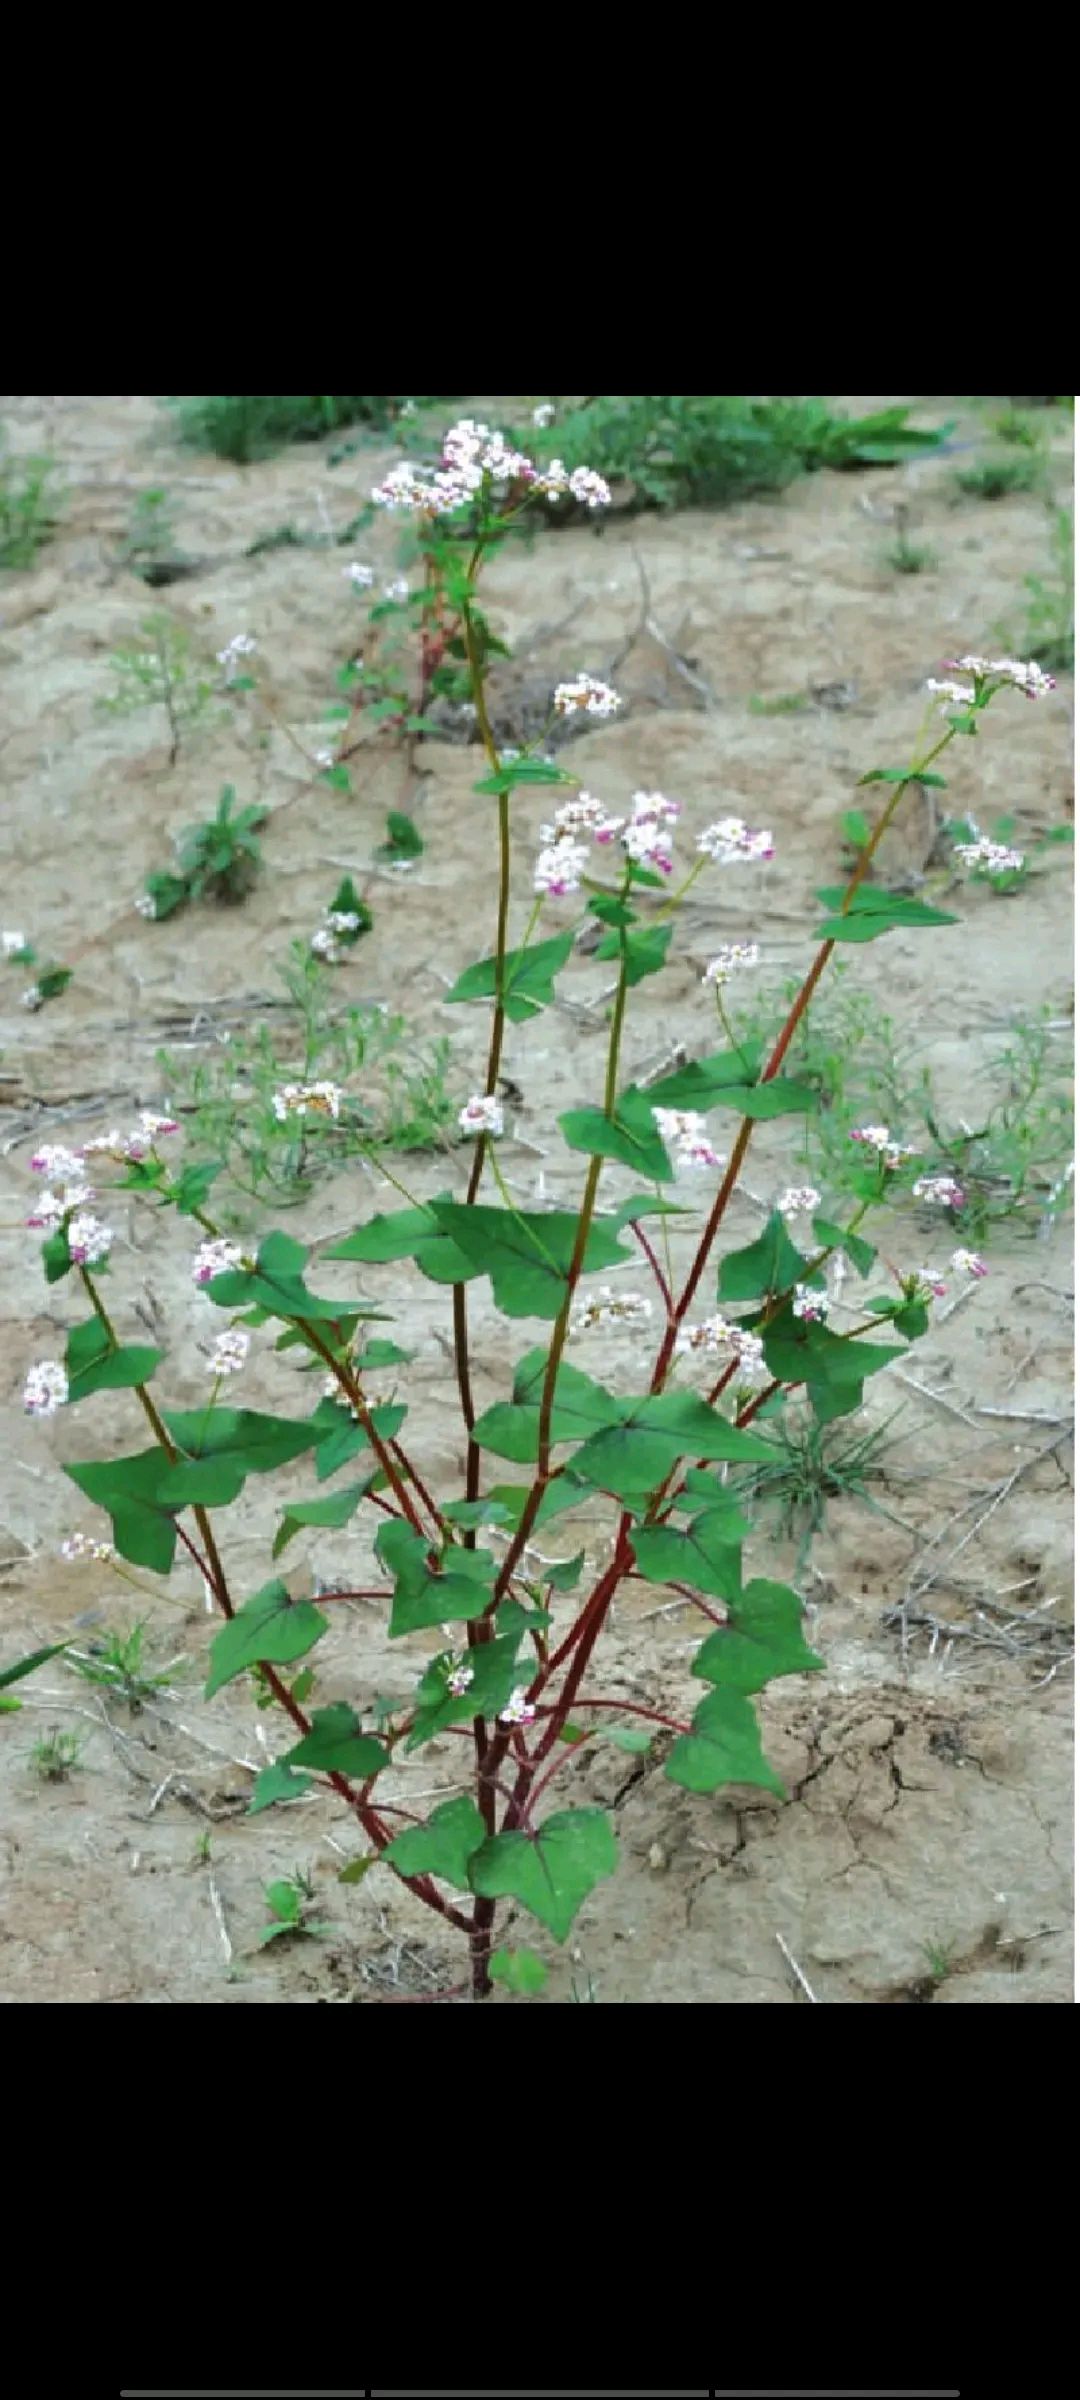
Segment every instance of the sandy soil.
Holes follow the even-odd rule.
[[[314,787],[283,736],[262,749],[234,725],[192,739],[172,771],[154,719],[102,717],[111,651],[165,603],[210,653],[239,629],[254,631],[280,714],[312,738],[359,623],[337,549],[243,553],[274,525],[347,521],[388,453],[373,450],[330,470],[323,445],[244,470],[179,451],[152,396],[0,402],[14,447],[52,449],[68,482],[64,527],[32,571],[0,576],[0,765],[8,836],[3,919],[78,968],[68,993],[35,1016],[19,1010],[20,976],[5,975],[0,1094],[5,1238],[0,1656],[145,1613],[159,1660],[185,1656],[159,1701],[133,1716],[66,1671],[45,1668],[2,1728],[0,1996],[13,2000],[366,2000],[434,1992],[461,1971],[437,1924],[386,1876],[338,1885],[358,1838],[322,1795],[248,1819],[251,1776],[283,1742],[242,1685],[201,1701],[210,1624],[193,1570],[137,1601],[106,1569],[64,1567],[57,1546],[73,1525],[105,1533],[58,1466],[132,1441],[132,1402],[123,1394],[36,1425],[19,1406],[26,1366],[58,1349],[73,1312],[68,1286],[46,1291],[24,1218],[34,1138],[78,1142],[166,1098],[154,1053],[179,1023],[210,1044],[209,1004],[266,999],[274,960],[318,919],[339,863],[366,877],[377,924],[339,980],[347,998],[392,1003],[425,1035],[450,1034],[455,1092],[473,1089],[484,1022],[445,1003],[446,986],[488,941],[489,819],[471,791],[479,753],[453,741],[424,743],[414,778],[373,738],[347,795]],[[555,2000],[806,2002],[782,1942],[819,2001],[1066,2001],[1071,1995],[1071,1241],[1060,1221],[1045,1240],[1007,1225],[988,1244],[992,1278],[869,1392],[869,1422],[903,1406],[874,1495],[890,1515],[834,1500],[807,1575],[809,1630],[826,1672],[770,1687],[761,1714],[788,1800],[740,1792],[695,1799],[621,1751],[599,1748],[563,1779],[614,1808],[623,1859],[559,1952],[528,1919],[516,1931],[550,1957]],[[1021,620],[1021,577],[1047,570],[1046,518],[1037,498],[957,504],[947,460],[807,481],[773,501],[548,535],[492,571],[486,605],[516,656],[499,689],[507,725],[561,672],[616,670],[626,714],[584,735],[574,761],[606,800],[653,785],[681,797],[690,834],[723,810],[774,827],[778,855],[767,881],[714,877],[629,1025],[626,1070],[640,1078],[681,1041],[693,1055],[712,1045],[699,975],[720,940],[758,934],[776,974],[804,965],[807,894],[837,876],[837,821],[864,769],[907,755],[924,679],[953,650],[992,645]],[[955,929],[861,948],[848,979],[877,994],[955,1112],[1016,1018],[1071,1009],[1070,876],[1061,856],[1013,902],[961,888]],[[553,1129],[558,1111],[599,1088],[606,970],[584,959],[562,979],[559,1007],[510,1034],[506,1068],[521,1092],[504,1166],[522,1198],[570,1198],[581,1179]],[[1013,812],[1027,839],[1071,813],[1070,682],[1040,708],[1000,705],[985,738],[950,755],[950,811]],[[225,780],[271,807],[265,877],[243,909],[147,926],[131,903],[176,829],[207,812]],[[190,1406],[205,1387],[185,1228],[118,1205],[112,1288],[128,1324],[136,1306],[169,1329],[169,1399]],[[446,1346],[448,1298],[407,1269],[371,1270],[368,1284],[415,1352],[409,1430],[435,1484],[461,1470]],[[621,1599],[596,1660],[597,1686],[663,1708],[685,1705],[696,1621],[639,1585]],[[321,1701],[407,1693],[428,1643],[387,1644],[378,1607],[347,1604],[318,1652]],[[115,558],[137,491],[164,484],[197,575],[153,596]],[[224,1524],[234,1580],[255,1588],[283,1496],[307,1488],[305,1467],[253,1481]],[[301,1864],[313,1874],[331,1937],[256,1950],[264,1882]],[[394,1196],[359,1169],[327,1181],[283,1222],[307,1240],[337,1234]],[[478,1284],[471,1299],[479,1406],[505,1394],[509,1368],[540,1330],[501,1319]],[[761,1127],[731,1231],[745,1241],[791,1165],[783,1128]],[[353,1527],[291,1549],[291,1577],[366,1581],[367,1535]],[[881,562],[892,506],[904,497],[941,563],[929,574],[900,578]],[[371,866],[386,809],[406,803],[420,820],[427,850],[407,879]],[[403,1806],[451,1790],[460,1759],[448,1740],[392,1779]],[[42,1782],[29,1753],[53,1724],[84,1735],[81,1765],[65,1783]],[[244,1383],[251,1404],[288,1407],[288,1372],[263,1343]],[[421,1197],[462,1180],[459,1157],[410,1158],[406,1181]],[[921,874],[931,829],[917,813],[892,845],[891,870]],[[635,1351],[624,1335],[590,1352],[589,1366],[632,1389]],[[761,1526],[748,1549],[753,1571],[791,1572],[795,1548]],[[543,807],[523,800],[514,809],[521,893]],[[393,529],[379,525],[356,549],[391,572]],[[926,422],[959,413],[962,439],[979,430],[970,406],[921,400]],[[807,693],[800,714],[755,715],[749,698]],[[589,1518],[559,1522],[555,1555],[597,1538]],[[321,1288],[354,1293],[354,1270],[325,1265]],[[908,1233],[921,1257],[936,1230],[925,1218]]]

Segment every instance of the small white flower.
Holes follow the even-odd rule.
[[[69,1387],[66,1371],[59,1362],[43,1361],[31,1368],[26,1379],[23,1396],[23,1405],[28,1414],[38,1416],[48,1416],[56,1412],[67,1400]]]
[[[179,1122],[166,1115],[160,1115],[143,1109],[140,1113],[141,1135],[152,1142],[158,1139],[178,1133],[180,1129]]]
[[[760,957],[759,944],[753,943],[725,944],[707,967],[702,978],[703,982],[721,988],[729,982],[734,974],[752,969],[758,965]]]
[[[33,1172],[54,1178],[58,1177],[65,1180],[81,1178],[83,1171],[82,1155],[63,1145],[44,1144],[30,1157],[29,1166]]]
[[[4,955],[9,957],[27,948],[26,938],[23,933],[12,930],[3,932],[0,936]]]
[[[459,1113],[458,1123],[466,1133],[474,1135],[483,1133],[496,1137],[502,1134],[504,1127],[504,1116],[501,1104],[495,1095],[472,1095]]]
[[[673,1151],[676,1167],[722,1167],[725,1159],[715,1151],[708,1138],[705,1118],[700,1112],[654,1108],[652,1112],[661,1139],[666,1147]]]
[[[676,1337],[675,1355],[696,1354],[714,1355],[730,1347],[734,1329],[729,1321],[721,1315],[715,1315],[695,1325],[682,1324]]]
[[[612,496],[610,488],[604,478],[594,471],[585,467],[579,467],[571,472],[569,478],[569,490],[576,500],[591,509],[610,505]]]
[[[317,929],[310,938],[309,948],[313,954],[324,959],[327,964],[337,964],[341,956],[340,946],[331,927],[324,926]]]
[[[548,426],[554,421],[556,413],[554,405],[550,403],[541,403],[532,410],[532,421],[538,428],[544,428]]]
[[[503,1710],[499,1711],[499,1722],[510,1725],[527,1725],[535,1719],[536,1707],[527,1700],[525,1687],[516,1687],[512,1692]]]
[[[359,914],[354,911],[342,911],[330,909],[326,913],[326,923],[332,933],[343,936],[359,932],[361,921]]]
[[[602,717],[613,716],[623,703],[614,689],[582,670],[574,679],[559,684],[554,690],[553,705],[556,712],[567,716],[579,711]]]
[[[556,811],[552,822],[541,826],[540,839],[545,844],[556,845],[561,838],[578,834],[591,834],[601,845],[609,842],[622,828],[624,820],[609,814],[604,804],[582,789],[575,798],[564,803]]]
[[[537,859],[534,876],[534,889],[554,897],[562,897],[576,892],[580,887],[581,876],[589,861],[589,852],[586,846],[563,836],[559,841],[542,849]]]
[[[334,753],[332,749],[326,748],[321,748],[314,752],[314,762],[320,769],[325,770],[331,768],[334,763]]]
[[[136,898],[134,905],[137,912],[145,918],[152,920],[156,918],[156,904],[154,898],[148,893],[143,893]]]
[[[878,1158],[882,1166],[893,1172],[907,1159],[919,1155],[916,1147],[899,1143],[891,1135],[888,1127],[872,1125],[851,1130],[850,1138],[868,1147]]]
[[[375,579],[375,569],[355,561],[341,571],[357,590],[366,590],[373,586]]]
[[[36,1012],[44,1003],[44,995],[39,985],[35,983],[23,991],[21,998],[21,1005],[29,1011]]]
[[[823,1322],[829,1311],[829,1300],[824,1292],[813,1290],[798,1282],[794,1288],[792,1303],[793,1314],[799,1319],[810,1322]]]
[[[233,683],[239,662],[244,658],[253,654],[257,647],[255,638],[243,633],[233,637],[217,655],[219,665],[223,667],[226,683]]]
[[[971,870],[988,875],[1008,871],[1019,871],[1025,867],[1025,855],[1009,846],[998,843],[983,834],[976,841],[954,845],[954,854]]]
[[[963,1186],[954,1178],[948,1175],[921,1177],[912,1186],[912,1197],[954,1210],[963,1206],[966,1196]]]
[[[1009,659],[999,659],[990,662],[990,672],[1010,682],[1023,691],[1026,697],[1033,699],[1045,696],[1056,688],[1056,679],[1044,671],[1033,661],[1027,662]]]
[[[203,1242],[193,1257],[191,1271],[194,1282],[202,1288],[218,1275],[240,1268],[244,1263],[244,1254],[240,1245],[232,1241],[216,1238]]]
[[[717,821],[705,829],[698,841],[698,850],[719,864],[725,865],[747,861],[770,861],[775,854],[772,833],[767,830],[752,832],[740,818],[729,817]]]
[[[966,1248],[959,1248],[952,1254],[951,1265],[954,1272],[976,1279],[981,1279],[990,1272],[980,1255]]]
[[[104,1562],[113,1560],[117,1555],[112,1543],[92,1539],[83,1533],[77,1531],[65,1539],[61,1545],[59,1554],[67,1563]]]
[[[276,1119],[283,1122],[293,1115],[305,1116],[309,1113],[328,1115],[334,1119],[339,1117],[343,1091],[335,1084],[324,1079],[308,1084],[288,1084],[273,1094],[273,1108]]]
[[[403,575],[398,575],[383,587],[385,599],[396,602],[404,602],[409,598],[410,586],[408,578]]]
[[[636,1294],[617,1295],[608,1287],[603,1287],[596,1296],[578,1304],[571,1322],[571,1332],[575,1335],[594,1330],[605,1324],[645,1322],[651,1315],[651,1300]]]
[[[70,1218],[67,1227],[67,1237],[71,1257],[78,1264],[88,1266],[100,1265],[108,1256],[114,1237],[112,1229],[91,1213],[78,1213]]]
[[[811,1216],[821,1205],[821,1194],[813,1187],[790,1187],[780,1197],[777,1204],[778,1210],[785,1218],[794,1219],[804,1216]]]
[[[474,1681],[474,1668],[463,1659],[452,1667],[447,1677],[447,1692],[456,1698],[463,1696]]]
[[[209,1359],[209,1372],[216,1377],[228,1376],[242,1370],[246,1362],[250,1344],[250,1334],[241,1327],[231,1327],[218,1335]]]
[[[976,695],[974,687],[962,684],[952,679],[941,680],[930,677],[927,681],[927,689],[936,695],[945,695],[945,705],[940,713],[948,715],[953,708],[968,709],[974,706]]]
[[[26,1221],[29,1228],[53,1230],[75,1212],[83,1210],[94,1197],[93,1188],[80,1177],[75,1181],[63,1184],[57,1189],[48,1189],[41,1193]]]

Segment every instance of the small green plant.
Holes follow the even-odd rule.
[[[730,1486],[754,1521],[760,1513],[773,1509],[785,1538],[799,1540],[795,1579],[800,1582],[816,1535],[824,1528],[829,1500],[846,1495],[887,1518],[893,1513],[873,1498],[867,1487],[870,1477],[882,1475],[889,1431],[900,1412],[896,1411],[881,1425],[861,1431],[843,1423],[821,1422],[801,1408],[780,1405],[774,1419],[771,1406],[759,1412],[766,1421],[764,1437],[775,1451],[774,1460],[734,1471]]]
[[[273,453],[287,443],[315,441],[347,425],[362,424],[380,430],[393,422],[405,403],[394,396],[228,396],[186,396],[173,401],[179,435],[186,444],[244,464]]]
[[[161,613],[142,621],[142,640],[118,649],[110,662],[118,680],[116,690],[97,704],[103,712],[124,717],[149,706],[161,706],[167,719],[170,741],[169,764],[174,766],[180,750],[182,734],[205,719],[216,689],[206,666],[193,658],[188,630],[176,620]]]
[[[31,1763],[35,1771],[44,1781],[56,1782],[65,1781],[79,1764],[85,1739],[79,1732],[53,1728],[34,1743],[31,1752]]]
[[[4,962],[13,966],[36,969],[34,979],[23,991],[21,1004],[33,1013],[48,1002],[60,996],[72,980],[73,970],[53,960],[42,962],[35,946],[20,932],[13,930],[3,932],[0,941]]]
[[[991,430],[999,440],[1011,445],[1033,450],[1039,448],[1043,438],[1041,430],[1022,409],[1010,405],[991,420]]]
[[[885,552],[886,563],[899,575],[916,575],[932,569],[938,563],[933,548],[914,540],[909,529],[907,513],[902,507],[894,511],[896,529],[894,539]]]
[[[163,1668],[150,1669],[144,1657],[147,1620],[139,1620],[125,1633],[109,1633],[83,1651],[72,1648],[68,1653],[69,1663],[82,1679],[110,1690],[135,1713],[158,1690],[167,1686],[173,1671],[182,1661],[181,1657],[172,1658]]]
[[[385,841],[376,849],[376,856],[384,862],[398,866],[410,866],[423,854],[424,842],[414,821],[408,815],[392,810],[387,817]]]
[[[806,691],[797,691],[766,698],[758,695],[751,695],[748,704],[750,714],[759,717],[773,717],[805,712],[810,706],[810,694]]]
[[[292,523],[287,522],[257,537],[246,549],[244,554],[248,559],[271,553],[282,548],[291,548],[317,546],[317,537],[300,532]]]
[[[232,1037],[199,1063],[161,1051],[158,1062],[176,1107],[186,1119],[190,1155],[225,1172],[234,1189],[255,1200],[272,1193],[280,1205],[299,1205],[320,1175],[349,1162],[370,1148],[426,1149],[446,1142],[456,1112],[448,1086],[450,1051],[446,1039],[417,1044],[403,1018],[378,1005],[340,1007],[333,970],[306,944],[297,942],[276,972],[286,998],[273,1004],[273,1023]],[[332,1079],[345,1085],[363,1074],[363,1098],[348,1101],[337,1117],[316,1113],[301,1118],[275,1108],[275,1096],[292,1083]]]
[[[145,902],[139,904],[141,912],[156,922],[169,918],[194,900],[207,899],[229,906],[241,903],[253,886],[262,865],[262,853],[257,834],[267,820],[268,810],[255,803],[235,810],[235,787],[223,786],[215,817],[188,828],[178,839],[176,871],[157,871],[147,876]]]
[[[744,494],[779,489],[802,474],[821,467],[848,468],[897,463],[938,449],[949,428],[920,432],[908,426],[908,410],[895,407],[858,420],[838,416],[817,398],[687,395],[659,397],[593,397],[535,437],[538,453],[559,458],[571,470],[587,465],[623,488],[618,497],[627,507],[723,506]],[[557,519],[579,513],[570,498],[550,512]]]
[[[1073,511],[1056,507],[1051,513],[1052,570],[1045,577],[1026,575],[1022,581],[1028,598],[1026,617],[1018,645],[1025,653],[1035,654],[1050,671],[1072,671],[1074,664],[1074,526]]]
[[[1032,491],[1039,482],[1043,471],[1041,461],[1031,453],[1020,456],[1005,454],[976,462],[966,468],[957,470],[956,480],[959,490],[967,496],[992,501],[1014,494]]]
[[[1062,1056],[1061,1027],[1047,1008],[1035,1020],[1018,1022],[1001,1051],[989,1062],[984,1079],[990,1091],[980,1122],[949,1127],[935,1097],[928,1071],[922,1073],[916,1103],[936,1150],[921,1163],[921,1175],[944,1175],[955,1180],[963,1197],[950,1215],[960,1232],[974,1242],[982,1241],[994,1225],[1010,1219],[1032,1231],[1067,1210],[1072,1198],[1071,1162],[1074,1148],[1074,1103],[1068,1056]]]
[[[994,819],[986,835],[973,818],[947,819],[941,827],[938,846],[951,848],[954,857],[961,862],[969,882],[983,884],[996,896],[1009,896],[1023,889],[1036,862],[1050,854],[1058,855],[1063,848],[1072,846],[1075,837],[1073,825],[1066,821],[1054,826],[1026,845],[1023,853],[1012,846],[1017,822],[1010,814]]]
[[[259,1932],[257,1946],[262,1947],[281,1935],[292,1935],[317,1938],[335,1930],[330,1923],[313,1919],[309,1912],[315,1897],[314,1887],[310,1877],[299,1866],[292,1877],[273,1881],[264,1887],[264,1896],[273,1921]]]
[[[51,461],[43,457],[7,458],[0,435],[0,569],[23,569],[32,565],[40,548],[51,538],[57,521],[55,502],[49,488],[54,469]]]
[[[933,1987],[940,1987],[946,1980],[951,1970],[956,1943],[945,1943],[934,1941],[927,1941],[923,1946],[923,1954],[926,1959],[929,1978]]]

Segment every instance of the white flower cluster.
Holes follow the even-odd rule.
[[[906,1159],[917,1156],[918,1152],[915,1147],[897,1142],[891,1135],[888,1127],[872,1125],[850,1130],[850,1139],[862,1144],[875,1154],[884,1168],[892,1172],[900,1167]]]
[[[484,1134],[496,1137],[502,1134],[504,1129],[504,1116],[502,1107],[496,1096],[490,1095],[472,1095],[459,1113],[458,1122],[463,1131],[472,1135]]]
[[[799,1283],[795,1284],[792,1300],[792,1312],[798,1318],[807,1322],[824,1322],[828,1314],[830,1304],[825,1293]]]
[[[949,1291],[948,1274],[973,1280],[984,1279],[990,1271],[978,1253],[965,1248],[959,1248],[952,1253],[949,1269],[945,1270],[931,1266],[925,1266],[917,1270],[917,1278],[926,1298],[944,1299]]]
[[[375,570],[367,565],[355,561],[341,571],[357,591],[369,590],[375,582]]]
[[[972,825],[972,831],[977,838],[969,842],[954,845],[954,854],[966,867],[983,875],[1022,870],[1025,865],[1025,855],[978,832],[978,828]]]
[[[675,1341],[675,1354],[715,1356],[727,1353],[739,1363],[739,1382],[746,1385],[768,1379],[761,1337],[734,1325],[721,1315],[715,1315],[695,1325],[681,1327]]]
[[[61,1543],[59,1555],[68,1563],[87,1563],[91,1561],[102,1563],[113,1560],[116,1556],[115,1548],[111,1543],[94,1539],[77,1530]]]
[[[623,704],[615,689],[584,671],[579,671],[576,676],[557,685],[553,694],[553,706],[556,713],[568,716],[578,712],[600,717],[612,717]]]
[[[138,1127],[124,1135],[114,1128],[106,1135],[95,1137],[82,1146],[82,1158],[99,1155],[110,1158],[117,1163],[139,1163],[152,1153],[158,1140],[176,1133],[180,1130],[178,1121],[143,1109]]]
[[[52,1233],[64,1228],[72,1260],[83,1267],[101,1264],[108,1256],[114,1237],[112,1229],[93,1213],[89,1206],[96,1194],[83,1175],[83,1154],[59,1145],[45,1145],[30,1161],[35,1172],[57,1179],[36,1200],[26,1220],[28,1227]]]
[[[806,1216],[812,1216],[821,1205],[821,1194],[813,1186],[791,1187],[782,1193],[777,1203],[778,1210],[785,1219],[794,1221]]]
[[[536,1715],[536,1707],[528,1701],[524,1687],[516,1687],[511,1693],[506,1705],[499,1713],[499,1721],[510,1726],[526,1725],[532,1722]]]
[[[273,1094],[273,1112],[280,1123],[295,1115],[302,1117],[310,1113],[329,1116],[336,1120],[340,1113],[341,1102],[344,1096],[340,1087],[330,1081],[321,1080],[306,1084],[287,1084]]]
[[[945,661],[947,671],[966,672],[981,680],[996,678],[1021,690],[1027,698],[1036,699],[1057,688],[1055,678],[1042,670],[1036,662],[1008,658],[988,659],[976,654],[966,654],[961,659]]]
[[[610,1287],[604,1286],[597,1295],[578,1304],[571,1321],[570,1332],[575,1335],[594,1330],[606,1324],[629,1323],[642,1323],[651,1316],[651,1303],[649,1299],[635,1294],[615,1294]]]
[[[717,1153],[708,1139],[705,1116],[698,1112],[654,1108],[652,1114],[662,1141],[672,1153],[677,1167],[706,1167],[721,1168],[725,1163],[724,1157]]]
[[[719,989],[726,985],[735,974],[753,969],[759,964],[760,955],[759,944],[752,942],[725,944],[708,965],[702,977],[702,981]]]
[[[102,1264],[107,1258],[114,1239],[113,1230],[90,1211],[79,1211],[68,1219],[66,1229],[68,1245],[71,1257],[77,1264],[89,1267]]]
[[[582,789],[575,799],[568,801],[558,808],[552,821],[540,826],[540,838],[543,843],[554,846],[565,837],[581,833],[590,834],[599,844],[608,844],[622,830],[625,819],[609,814],[603,803]]]
[[[241,1327],[231,1327],[218,1335],[209,1358],[209,1372],[216,1378],[227,1376],[241,1371],[245,1365],[250,1345],[250,1334]]]
[[[24,1387],[23,1406],[29,1415],[45,1417],[52,1415],[68,1400],[68,1378],[64,1368],[59,1362],[43,1361],[30,1368]]]
[[[12,957],[27,947],[25,935],[20,932],[12,930],[3,932],[0,936],[0,943],[5,957]]]
[[[966,1194],[963,1186],[952,1176],[941,1175],[918,1178],[912,1188],[912,1197],[954,1210],[964,1206]]]
[[[772,833],[766,830],[753,833],[741,818],[729,817],[717,821],[705,829],[698,841],[698,850],[718,864],[725,865],[747,861],[770,861],[775,855]]]
[[[533,492],[553,500],[567,492],[590,508],[608,505],[611,495],[604,480],[585,467],[568,473],[559,460],[541,469],[524,453],[511,447],[502,433],[478,421],[463,418],[444,437],[440,465],[433,469],[404,462],[392,469],[371,494],[376,504],[391,509],[410,509],[431,517],[452,513],[479,495],[486,483],[501,490],[520,490],[523,497]]]
[[[474,1669],[464,1658],[453,1663],[447,1676],[447,1692],[456,1698],[462,1697],[474,1681]]]
[[[624,852],[636,865],[652,867],[668,875],[672,870],[670,824],[678,819],[679,806],[659,792],[638,791],[632,795],[632,815],[622,828],[620,839]]]
[[[253,654],[258,646],[255,639],[249,635],[241,633],[233,637],[217,655],[218,662],[224,671],[226,683],[231,684],[234,680],[241,660]]]
[[[311,952],[329,964],[339,963],[345,947],[351,946],[361,927],[361,918],[357,912],[328,909],[324,912],[324,923],[311,935],[309,946]]]
[[[227,1239],[215,1238],[203,1242],[193,1256],[191,1271],[193,1280],[198,1287],[204,1287],[217,1276],[244,1266],[247,1262],[241,1245]]]
[[[969,709],[975,705],[976,693],[974,687],[961,684],[952,679],[927,678],[927,689],[937,695],[943,695],[945,703],[941,713],[948,716],[952,708]]]

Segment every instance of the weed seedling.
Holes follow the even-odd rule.
[[[48,1733],[35,1742],[31,1751],[31,1763],[37,1774],[45,1781],[58,1782],[65,1781],[79,1764],[85,1738],[78,1732],[51,1728]]]
[[[843,1423],[821,1423],[799,1409],[789,1408],[768,1425],[763,1437],[775,1451],[774,1460],[733,1472],[731,1487],[753,1516],[773,1509],[784,1537],[800,1542],[794,1579],[801,1581],[815,1538],[824,1527],[829,1499],[847,1496],[887,1518],[893,1514],[872,1496],[867,1487],[870,1477],[881,1475],[890,1429],[900,1412],[896,1410],[882,1425],[859,1432]]]
[[[109,1634],[85,1652],[72,1649],[68,1654],[73,1669],[86,1681],[112,1691],[135,1713],[157,1691],[168,1685],[172,1671],[183,1662],[180,1656],[173,1658],[162,1669],[150,1670],[143,1661],[146,1620],[140,1620],[125,1634]]]
[[[170,737],[169,764],[175,766],[183,733],[204,720],[216,690],[206,668],[193,659],[188,631],[174,619],[160,614],[143,621],[143,640],[119,649],[110,661],[118,679],[117,688],[97,704],[103,712],[124,717],[148,707],[161,706],[166,718]]]
[[[264,1887],[264,1895],[272,1920],[258,1935],[257,1947],[261,1947],[284,1934],[317,1938],[333,1931],[334,1927],[329,1922],[314,1920],[309,1913],[315,1895],[312,1880],[302,1869],[297,1868],[293,1877],[273,1881]]]
[[[207,899],[226,905],[239,905],[251,890],[263,863],[257,833],[267,820],[268,811],[257,803],[235,810],[236,790],[230,785],[223,787],[215,817],[187,829],[179,839],[176,871],[153,872],[147,879],[145,899],[138,903],[141,913],[158,922],[169,917],[194,900]]]
[[[48,487],[54,471],[51,460],[41,457],[10,458],[4,455],[0,436],[0,569],[25,569],[33,564],[39,550],[52,536],[57,521],[55,503]]]
[[[1028,453],[1020,456],[1006,454],[996,458],[989,458],[957,471],[956,480],[959,490],[967,496],[990,501],[1035,489],[1043,472],[1041,460]]]

